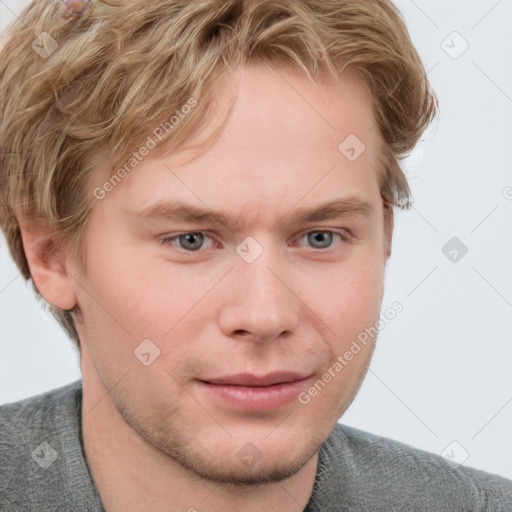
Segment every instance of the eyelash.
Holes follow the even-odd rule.
[[[299,240],[312,233],[329,233],[339,236],[341,242],[347,242],[349,238],[349,234],[345,231],[341,231],[322,229],[312,229],[314,230],[309,230],[300,234],[295,240]],[[201,234],[206,236],[204,237],[214,238],[206,232],[202,231],[184,231],[171,236],[167,236],[161,239],[161,245],[176,245],[172,242],[179,239],[182,236],[190,234]],[[332,245],[323,249],[317,249],[310,247],[317,253],[324,253],[331,252],[334,250]],[[202,252],[203,248],[195,250],[188,250],[181,247],[177,246],[181,251],[188,253],[197,253]]]

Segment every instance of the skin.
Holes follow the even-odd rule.
[[[201,386],[198,380],[239,373],[264,374],[281,369],[311,374],[303,389],[307,391],[348,349],[359,333],[379,320],[385,266],[390,250],[391,217],[385,217],[378,179],[380,136],[375,126],[371,94],[355,74],[346,71],[337,82],[310,82],[292,73],[247,67],[231,80],[238,95],[234,112],[224,133],[206,154],[182,165],[178,153],[157,157],[149,154],[127,178],[93,206],[85,234],[87,267],[84,271],[65,251],[51,250],[43,224],[27,224],[21,229],[34,281],[47,301],[65,310],[79,305],[78,329],[82,348],[83,404],[82,417],[85,454],[106,510],[205,511],[265,510],[302,511],[310,498],[316,474],[319,449],[358,392],[374,350],[373,339],[306,405],[297,401],[266,411],[242,411],[219,400]],[[137,213],[159,201],[180,201],[226,213],[237,225],[216,224],[159,218],[145,219]],[[347,213],[323,221],[297,225],[289,222],[294,213],[341,197],[369,204],[366,214]],[[356,134],[367,147],[352,163],[337,148],[349,134]],[[254,262],[248,264],[235,250],[250,235],[264,250]],[[148,367],[133,354],[143,339],[150,339],[161,353]],[[171,238],[184,231],[204,233],[204,245],[197,251],[188,250],[198,239]],[[237,454],[248,442],[256,457],[246,465]],[[105,170],[97,169],[90,190],[105,180]],[[325,236],[308,234],[329,230],[340,235]],[[227,92],[219,93],[219,109]]]

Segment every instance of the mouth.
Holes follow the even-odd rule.
[[[255,375],[246,373],[205,379],[202,381],[212,384],[251,387],[263,387],[300,381],[311,376],[310,374],[285,371],[279,371],[261,375]]]
[[[312,376],[312,374],[283,371],[263,375],[245,374],[230,375],[199,380],[201,388],[209,397],[221,405],[240,410],[266,410],[279,408],[296,400],[298,395],[306,386],[308,381]]]

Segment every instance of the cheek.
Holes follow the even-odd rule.
[[[180,303],[178,293],[157,283],[149,276],[144,277],[131,273],[123,274],[117,272],[110,275],[108,279],[97,279],[91,276],[87,284],[93,299],[84,294],[82,298],[86,306],[82,308],[84,315],[89,318],[89,328],[103,334],[98,341],[108,339],[111,347],[137,344],[145,338],[156,339],[161,337],[170,330],[176,321],[176,316],[185,314],[183,297]]]
[[[327,312],[334,326],[333,330],[338,334],[351,334],[375,321],[379,314],[383,293],[384,263],[383,258],[369,257],[361,254],[352,264],[333,273],[328,289],[328,293],[324,293],[323,304],[323,310]]]
[[[155,317],[165,320],[158,309],[159,303],[163,307],[172,297],[172,293],[168,293],[166,298],[161,297],[162,281],[166,276],[152,265],[146,253],[142,255],[141,248],[126,243],[122,236],[117,234],[115,229],[105,221],[105,227],[101,230],[97,226],[91,227],[91,231],[96,230],[87,243],[87,271],[84,277],[86,289],[98,304],[109,314],[106,318],[101,318],[107,327],[113,320],[119,329],[130,332],[139,333],[148,329],[154,319],[149,315],[147,311],[155,311]],[[153,334],[147,331],[147,335]]]
[[[140,366],[134,354],[144,340],[151,340],[150,347],[156,346],[159,353],[155,367],[163,366],[172,371],[187,356],[205,323],[212,311],[209,290],[213,289],[225,270],[212,272],[199,278],[197,270],[180,268],[133,251],[130,255],[119,255],[114,259],[117,265],[107,268],[104,264],[104,260],[95,256],[91,258],[91,272],[87,277],[87,287],[98,301],[90,298],[86,292],[82,295],[86,305],[87,330],[85,334],[99,364],[110,368],[117,367],[115,374],[122,374],[123,367]]]
[[[326,294],[323,302],[324,310],[329,316],[325,317],[325,323],[330,327],[328,340],[329,346],[329,360],[325,362],[315,388],[310,390],[314,394],[323,395],[314,402],[326,417],[339,418],[351,402],[360,386],[373,353],[376,337],[371,335],[379,317],[383,291],[383,264],[375,259],[365,261],[362,257],[358,264],[353,265],[338,274],[337,279],[333,279],[330,293]]]

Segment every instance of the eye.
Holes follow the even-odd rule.
[[[173,245],[187,252],[197,252],[202,249],[212,248],[212,241],[211,237],[203,232],[184,232],[171,236],[167,236],[161,240],[161,245]],[[309,247],[320,250],[325,250],[330,248],[334,243],[335,237],[338,237],[340,242],[346,241],[347,235],[335,231],[327,230],[315,230],[303,234],[299,238],[300,241],[306,239]],[[209,245],[205,247],[206,241],[210,241]]]
[[[197,251],[203,247],[206,238],[211,238],[208,236],[201,232],[186,232],[162,239],[161,242],[163,244],[169,244],[176,245],[180,248],[186,251],[191,252]]]
[[[306,233],[299,238],[299,240],[306,238],[308,243],[312,247],[316,249],[327,249],[333,245],[333,241],[335,237],[339,237],[340,241],[345,241],[345,237],[341,233],[333,231],[325,230],[317,230]]]

